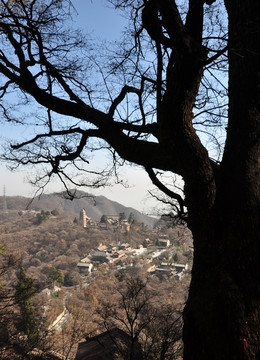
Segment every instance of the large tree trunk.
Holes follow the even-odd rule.
[[[259,226],[260,204],[260,149],[259,128],[260,124],[259,113],[260,102],[259,91],[259,71],[260,55],[259,32],[260,6],[259,0],[225,0],[229,18],[229,39],[230,43],[229,58],[230,67],[229,94],[230,98],[228,131],[225,152],[216,185],[216,199],[213,207],[204,215],[204,219],[198,217],[195,211],[190,212],[195,254],[189,298],[184,313],[184,360],[225,360],[260,359],[260,230]]]
[[[223,207],[219,206],[209,227],[207,236],[200,230],[194,236],[194,241],[198,240],[200,244],[194,248],[199,255],[195,256],[193,274],[189,297],[184,314],[185,327],[184,331],[185,353],[184,360],[206,359],[221,360],[260,359],[260,305],[259,276],[260,272],[259,263],[259,249],[256,243],[259,233],[255,232],[246,224],[249,214],[241,213],[240,226],[237,221],[232,222],[232,212],[223,211]],[[256,223],[258,219],[250,219]],[[203,245],[201,239],[205,240]]]

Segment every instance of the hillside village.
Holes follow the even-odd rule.
[[[155,228],[154,233],[156,234],[155,239],[145,238],[142,244],[139,244],[138,247],[132,247],[129,242],[122,243],[119,241],[114,241],[108,245],[100,244],[97,248],[93,249],[83,258],[77,263],[77,267],[82,275],[88,275],[94,272],[100,266],[106,267],[107,271],[112,270],[122,272],[130,269],[137,264],[137,259],[139,259],[138,266],[142,266],[146,271],[159,277],[168,276],[166,277],[174,276],[175,279],[180,281],[188,272],[189,266],[188,262],[182,263],[178,263],[173,260],[177,252],[176,246],[172,244],[166,234],[161,233]],[[109,225],[113,228],[118,229],[128,237],[130,237],[130,231],[131,225],[126,219],[120,220],[120,216],[107,216],[106,222],[92,222],[91,218],[87,217],[86,210],[82,208],[80,216],[81,221],[84,228],[91,227],[101,228],[106,229]],[[153,264],[155,260],[159,261],[158,265]],[[167,258],[173,259],[167,262]]]
[[[79,356],[83,348],[79,344],[86,338],[93,339],[107,331],[101,310],[106,308],[108,299],[111,303],[108,308],[119,307],[119,313],[123,315],[124,309],[120,307],[120,295],[127,281],[143,281],[146,295],[152,293],[148,305],[157,308],[156,312],[170,305],[181,309],[184,303],[190,278],[193,254],[192,241],[189,231],[185,225],[176,223],[170,218],[164,217],[156,220],[154,226],[150,227],[137,220],[133,212],[112,214],[103,213],[99,220],[91,219],[84,207],[77,213],[61,212],[50,207],[49,209],[5,210],[0,211],[0,242],[14,258],[14,267],[5,274],[5,282],[13,286],[17,280],[17,267],[24,267],[27,275],[34,281],[37,291],[33,299],[35,316],[44,336],[44,345],[51,349],[53,359],[86,359]],[[180,334],[174,346],[181,350]],[[110,320],[113,325],[125,331],[118,322]],[[174,310],[173,315],[174,320],[177,312]],[[77,336],[74,334],[77,325]],[[158,310],[156,304],[160,304]]]

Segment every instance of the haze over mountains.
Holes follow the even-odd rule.
[[[72,200],[68,199],[65,192],[60,193],[44,194],[39,197],[34,198],[33,200],[29,198],[20,196],[12,196],[0,197],[0,210],[5,207],[9,210],[27,210],[29,209],[38,211],[43,210],[51,210],[55,209],[61,212],[75,213],[75,215],[79,216],[80,211],[83,207],[85,209],[88,217],[95,221],[99,221],[103,214],[108,215],[117,215],[124,212],[127,218],[132,211],[137,221],[145,223],[146,225],[153,226],[155,219],[142,213],[131,207],[127,207],[117,202],[110,200],[104,196],[95,196],[78,190],[76,197]]]

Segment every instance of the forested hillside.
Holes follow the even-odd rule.
[[[136,219],[140,222],[144,222],[146,225],[153,226],[155,219],[139,212],[135,209],[123,205],[117,202],[110,200],[103,196],[96,196],[80,191],[78,191],[75,198],[73,200],[69,199],[65,192],[61,193],[43,194],[33,199],[20,196],[7,196],[5,199],[7,209],[12,210],[45,210],[56,209],[61,212],[67,212],[79,215],[81,209],[85,208],[88,216],[95,221],[99,220],[103,214],[110,215],[117,215],[124,212],[128,218],[131,212],[134,214]],[[3,209],[4,205],[4,197],[0,195],[0,209]]]

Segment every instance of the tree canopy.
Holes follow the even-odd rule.
[[[131,36],[127,35],[118,46],[98,53],[97,46],[84,38],[78,31],[68,30],[72,9],[69,1],[51,0],[44,4],[40,1],[17,1],[11,5],[2,0],[1,38],[6,47],[1,56],[1,71],[4,76],[1,89],[3,98],[20,88],[19,99],[17,103],[18,114],[14,110],[14,100],[9,106],[3,101],[2,109],[6,120],[35,126],[36,135],[21,142],[13,142],[5,156],[14,166],[42,164],[45,172],[37,172],[36,183],[43,185],[56,175],[65,183],[71,182],[75,185],[83,183],[94,186],[104,185],[115,170],[115,166],[126,160],[144,167],[154,184],[171,199],[171,203],[181,214],[185,212],[185,202],[179,190],[175,191],[172,180],[162,183],[161,170],[177,174],[186,180],[199,176],[191,170],[205,159],[214,170],[218,163],[211,160],[201,141],[205,143],[209,139],[198,134],[206,134],[215,141],[219,151],[211,151],[210,155],[217,160],[222,152],[222,140],[217,134],[225,135],[227,95],[226,82],[218,73],[226,71],[227,30],[221,13],[225,9],[219,5],[208,6],[203,10],[203,2],[199,2],[194,8],[191,1],[190,8],[183,6],[179,8],[171,1],[156,5],[156,1],[111,1],[115,7],[123,9],[131,22]],[[110,149],[113,166],[106,166],[102,169],[96,167],[91,159],[93,150]],[[28,106],[34,99],[40,106],[31,118]],[[76,176],[81,172],[85,172],[84,181]],[[203,11],[207,29],[203,31]],[[212,21],[215,10],[217,21]]]

